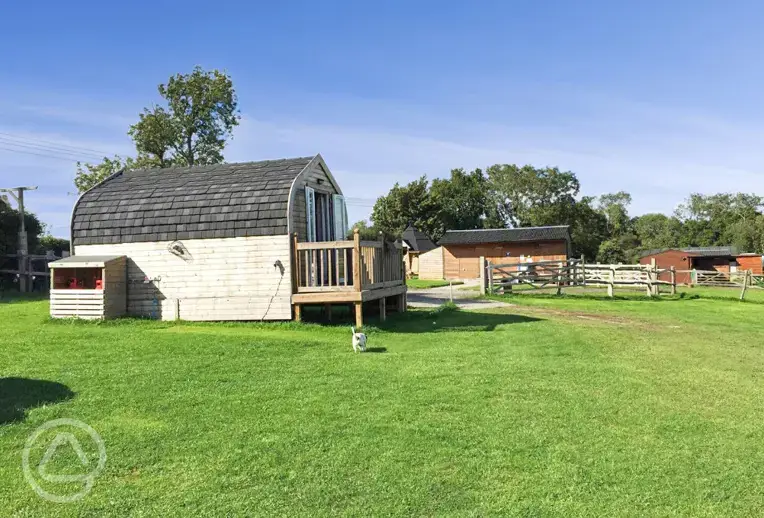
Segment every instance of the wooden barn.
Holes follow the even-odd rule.
[[[654,260],[657,267],[663,269],[674,267],[677,271],[676,278],[677,283],[689,284],[692,280],[691,270],[714,271],[726,273],[738,271],[751,270],[754,275],[762,275],[762,258],[761,254],[740,253],[734,246],[716,246],[712,247],[698,247],[672,248],[649,250],[642,253],[639,260],[640,264],[650,264]]]
[[[383,316],[388,298],[404,311],[406,291],[400,246],[380,241],[345,240],[348,220],[342,191],[321,156],[308,157],[245,163],[146,170],[121,171],[80,196],[72,215],[72,261],[86,262],[88,257],[121,256],[126,257],[126,314],[160,319],[211,320],[284,320],[300,317],[302,304],[353,304],[359,326],[364,302],[377,299]]]
[[[448,230],[439,241],[442,260],[442,279],[456,279],[479,278],[480,274],[479,258],[483,256],[493,263],[511,263],[567,260],[572,246],[568,226],[548,226],[546,227],[529,227],[506,229]],[[432,258],[428,257],[427,262],[437,264],[437,248]],[[420,257],[420,273],[422,269],[422,257]]]
[[[402,235],[402,242],[405,253],[404,258],[407,275],[419,275],[419,256],[436,248],[436,246],[428,236],[413,226],[409,225],[404,231]]]

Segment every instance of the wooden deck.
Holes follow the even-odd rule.
[[[398,311],[406,311],[405,266],[403,262],[403,252],[400,244],[387,242],[381,239],[377,241],[362,241],[356,229],[353,240],[343,241],[299,243],[295,234],[293,245],[293,288],[292,300],[295,320],[301,320],[303,304],[324,304],[331,311],[331,304],[353,304],[355,314],[356,326],[360,328],[363,324],[363,302],[379,300],[380,318],[384,320],[387,310],[387,302],[391,300]]]

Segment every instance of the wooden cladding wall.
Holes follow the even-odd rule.
[[[741,256],[737,257],[738,269],[740,271],[751,270],[753,275],[762,275],[764,274],[762,262],[762,256],[757,255],[755,256]]]
[[[317,193],[334,194],[339,194],[333,186],[328,177],[321,164],[316,164],[311,170],[306,172],[297,179],[292,190],[292,198],[290,203],[291,211],[290,217],[292,222],[291,233],[297,232],[299,241],[305,241],[307,238],[307,215],[305,193],[305,186],[313,188]],[[346,236],[334,236],[338,239],[345,239]]]
[[[533,262],[563,260],[567,259],[567,243],[563,241],[547,241],[541,242],[504,243],[473,245],[443,245],[443,259],[445,279],[480,278],[480,271],[479,258],[483,256],[492,263],[500,263],[507,264],[520,262],[521,256],[531,257]],[[420,262],[420,272],[422,267]]]
[[[169,252],[170,242],[131,243],[110,245],[77,245],[75,252],[79,255],[127,255],[127,310],[129,315],[171,320],[178,317],[185,320],[287,320],[291,318],[291,276],[290,241],[288,235],[216,239],[188,240],[180,242],[186,251],[183,258]]]
[[[425,280],[440,280],[444,279],[443,247],[438,247],[434,249],[419,255],[419,278]]]

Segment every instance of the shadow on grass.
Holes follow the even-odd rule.
[[[386,353],[388,348],[384,347],[367,347],[366,351],[364,352],[369,353]]]
[[[9,377],[10,378],[0,378],[0,425],[21,421],[24,419],[26,410],[47,404],[56,403],[73,398],[75,393],[66,386],[60,383],[51,381]]]
[[[410,311],[406,313],[389,316],[387,321],[374,324],[380,329],[398,333],[456,332],[493,331],[498,326],[510,324],[537,322],[544,319],[525,315],[498,313],[486,313],[449,309],[443,310],[439,309],[431,311]]]
[[[48,300],[50,296],[46,293],[40,292],[20,293],[16,291],[8,290],[6,291],[0,291],[0,304],[22,303],[27,302],[32,302]]]

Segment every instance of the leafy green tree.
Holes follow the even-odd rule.
[[[444,233],[443,224],[439,218],[440,209],[430,195],[427,178],[424,176],[402,187],[397,182],[388,194],[377,199],[372,212],[371,219],[375,228],[392,237],[399,237],[410,223],[437,240]]]
[[[452,169],[449,179],[433,179],[430,188],[431,201],[439,210],[438,218],[444,230],[455,229],[476,229],[484,227],[484,216],[486,212],[487,200],[487,181],[480,168],[470,172],[459,169]]]
[[[572,217],[567,221],[560,224],[569,224],[573,248],[572,253],[574,257],[579,257],[583,256],[590,261],[597,257],[601,243],[608,238],[607,223],[606,217],[599,211],[593,207],[595,198],[585,196],[579,201],[574,204]]]
[[[36,253],[43,255],[48,251],[52,251],[56,256],[61,257],[63,251],[70,251],[70,244],[69,240],[55,237],[49,234],[42,236],[39,240],[39,244]]]
[[[580,189],[580,184],[574,173],[560,171],[557,167],[538,169],[528,165],[520,167],[516,165],[497,164],[488,168],[488,181],[490,189],[490,202],[494,206],[499,218],[513,226],[536,226],[566,224],[574,219],[576,198]]]
[[[0,254],[15,254],[18,250],[18,233],[20,229],[20,221],[19,212],[9,204],[0,201]],[[44,226],[34,213],[25,212],[25,216],[24,223],[28,238],[28,249],[32,251],[38,248],[40,236],[43,232]]]
[[[636,217],[632,221],[632,227],[642,250],[680,247],[680,238],[683,230],[681,221],[677,218],[658,213],[651,213]]]
[[[365,240],[374,240],[378,239],[379,235],[379,231],[373,226],[369,226],[366,220],[361,220],[350,226],[347,235],[347,239],[353,239],[354,233],[354,229],[358,229],[359,233],[360,239]]]
[[[79,193],[82,193],[90,189],[110,176],[124,169],[131,169],[135,167],[135,161],[131,158],[124,159],[116,155],[113,158],[105,157],[101,163],[97,164],[85,163],[77,162],[77,169],[74,183]]]
[[[75,184],[80,194],[121,169],[152,168],[163,168],[176,165],[185,166],[217,164],[223,162],[223,151],[227,142],[232,136],[232,131],[239,123],[238,100],[230,76],[217,70],[206,71],[198,66],[189,74],[177,74],[171,77],[166,84],[159,84],[158,91],[166,102],[166,106],[156,106],[144,109],[136,123],[129,128],[128,133],[136,146],[136,157],[124,159],[120,157],[106,158],[100,163],[78,163]]]
[[[628,214],[628,206],[631,204],[632,198],[630,194],[623,191],[601,195],[598,199],[598,210],[604,214],[608,223],[608,232],[612,235],[620,235],[629,231],[631,221]]]

